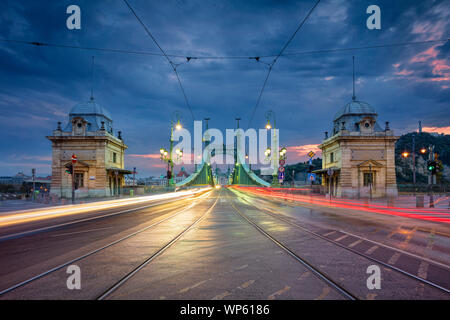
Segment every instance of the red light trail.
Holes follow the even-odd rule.
[[[349,209],[382,214],[391,215],[424,220],[438,222],[450,223],[450,210],[442,209],[431,210],[423,209],[392,207],[375,204],[364,204],[355,200],[343,199],[327,199],[317,196],[308,196],[291,193],[287,193],[282,191],[293,191],[306,190],[308,189],[288,188],[272,188],[250,187],[232,186],[237,190],[249,192],[255,194],[262,195],[285,200],[291,200],[304,203],[317,205],[327,207],[333,207],[345,209]]]

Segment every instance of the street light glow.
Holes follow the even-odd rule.
[[[402,153],[402,155],[405,159],[406,158],[409,156],[409,152],[405,151]]]

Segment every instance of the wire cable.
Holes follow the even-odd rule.
[[[190,113],[194,121],[195,119],[194,114],[188,100],[180,78],[178,73],[176,69],[177,66],[174,64],[153,35],[144,23],[139,17],[131,6],[127,0],[123,0],[135,17],[142,26],[146,32],[157,46],[160,50],[171,66],[176,75],[178,82],[179,85],[181,90],[186,104],[189,109]]]
[[[291,52],[287,52],[280,55],[285,57],[299,55],[330,53],[345,51],[349,51],[369,49],[396,47],[427,44],[433,43],[446,42],[450,40],[450,38],[441,39],[422,41],[385,44],[365,46],[358,47],[342,48],[323,49],[307,51]],[[127,54],[147,55],[154,56],[165,56],[161,53],[146,51],[137,51],[120,49],[92,47],[71,45],[58,44],[41,42],[9,39],[0,38],[0,42],[7,42],[16,43],[35,46],[64,48],[99,51]],[[262,58],[273,58],[277,56],[275,55],[245,56],[191,56],[167,54],[168,57],[186,59],[187,63],[191,60],[206,60],[210,59],[227,60],[227,59],[232,60],[243,59],[254,60],[260,63]],[[269,65],[269,63],[263,63]]]
[[[279,58],[295,37],[298,32],[302,27],[320,2],[320,0],[318,0],[311,9],[310,9],[308,13],[301,22],[295,31],[291,36],[287,42],[285,44],[269,66],[269,68],[267,74],[260,92],[256,103],[251,114],[251,116],[248,124],[247,129],[249,128],[259,105],[262,97],[262,95],[265,89],[273,67]]]

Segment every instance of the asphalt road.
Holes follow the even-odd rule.
[[[261,299],[450,299],[450,232],[448,224],[360,212],[353,210],[301,204],[249,194],[235,189],[222,188],[183,198],[88,211],[75,215],[29,221],[0,227],[0,299]],[[67,267],[76,264],[81,270],[81,289],[67,289]],[[378,266],[381,272],[380,289],[368,289],[368,266]]]

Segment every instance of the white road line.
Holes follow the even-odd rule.
[[[371,254],[379,248],[379,247],[378,245],[374,245],[365,252],[367,254]]]
[[[326,237],[335,233],[336,233],[336,231],[333,231],[329,232],[323,235],[325,236],[326,236]]]
[[[290,287],[286,285],[284,288],[279,290],[272,294],[268,297],[268,300],[273,300],[277,297],[275,296],[279,296],[284,293],[290,290],[291,287]]]
[[[64,233],[51,236],[52,237],[56,237],[68,235],[71,235],[85,233],[95,231],[109,229],[114,228],[112,227],[107,227],[103,228],[100,228],[87,230],[75,232],[68,233]]]
[[[221,300],[227,296],[231,295],[232,294],[227,291],[223,292],[222,294],[216,295],[216,296],[211,299],[213,300]]]
[[[349,247],[354,247],[359,244],[363,242],[363,240],[361,239],[358,240],[350,244]]]
[[[342,230],[339,230],[339,232],[344,233],[349,235],[377,245],[381,247],[382,247],[396,251],[406,255],[412,257],[425,261],[429,262],[431,264],[437,265],[447,269],[449,270],[450,266],[430,259],[425,257],[408,252],[394,247],[389,246],[379,242],[371,240]]]
[[[204,280],[197,283],[193,285],[182,289],[177,292],[179,293],[184,293],[192,289],[197,287],[210,280],[212,279],[206,279],[208,280]]]
[[[330,287],[324,287],[322,291],[321,295],[320,295],[313,300],[321,300],[323,299],[330,293],[331,289]]]
[[[395,265],[395,264],[401,255],[401,253],[397,252],[395,253],[394,253],[390,259],[389,258],[388,264]]]
[[[424,261],[421,261],[421,263],[418,270],[418,276],[424,279],[427,279],[427,273],[429,265],[430,264]]]
[[[345,236],[342,236],[334,240],[335,241],[340,241],[348,237],[348,235],[343,235]]]

